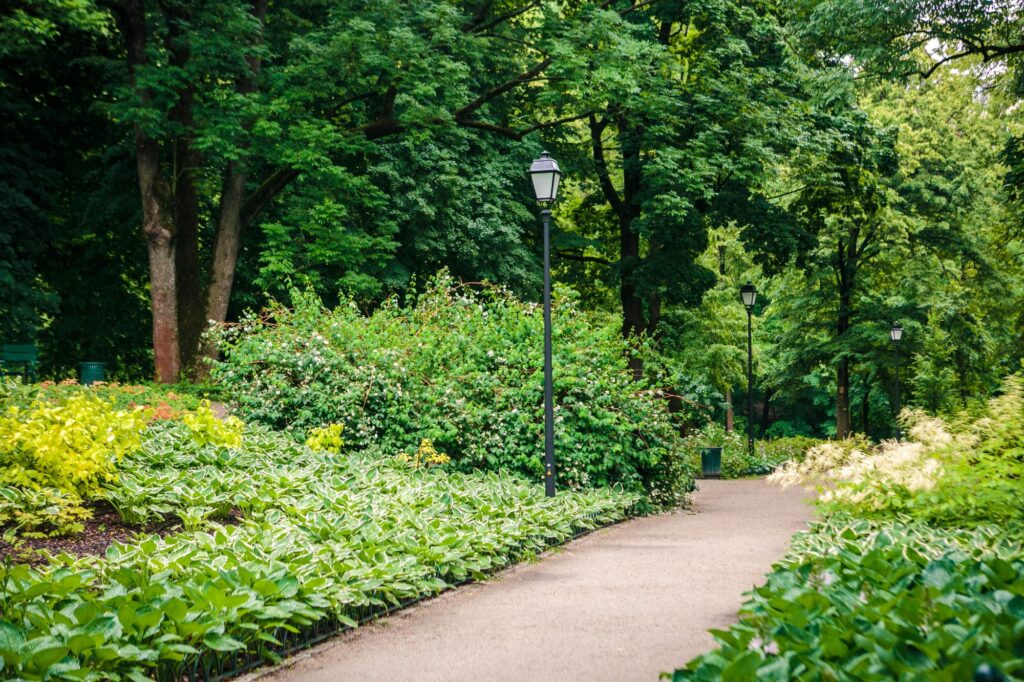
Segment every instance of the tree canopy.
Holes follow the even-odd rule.
[[[668,393],[721,419],[746,400],[746,318],[736,288],[751,279],[761,291],[753,322],[757,427],[819,435],[893,434],[897,366],[887,330],[897,320],[908,330],[901,346],[904,403],[946,412],[982,401],[1021,366],[1024,343],[1024,44],[1019,3],[1002,0],[798,0],[789,3],[731,0],[246,0],[12,0],[0,16],[0,205],[0,336],[5,343],[38,342],[46,375],[63,378],[83,360],[108,361],[112,376],[202,379],[212,352],[203,331],[308,287],[327,302],[352,301],[367,313],[391,298],[408,301],[442,268],[463,280],[497,282],[529,301],[540,297],[539,225],[525,169],[542,148],[552,151],[566,175],[555,213],[554,277],[576,290],[594,318],[613,321],[634,344],[654,344],[660,360],[641,365],[639,351],[623,359],[635,373],[656,376]]]

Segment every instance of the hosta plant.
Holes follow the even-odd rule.
[[[155,504],[157,514],[193,514],[197,530],[113,545],[103,557],[57,557],[42,570],[22,565],[0,567],[0,677],[42,680],[62,676],[91,680],[145,679],[161,673],[176,676],[184,662],[203,652],[254,651],[272,658],[276,636],[328,617],[352,625],[367,615],[441,590],[540,551],[583,530],[624,517],[639,497],[611,490],[561,493],[557,498],[545,498],[542,489],[507,474],[467,474],[411,468],[397,461],[311,450],[289,438],[251,428],[241,449],[201,444],[182,450],[179,424],[162,424],[142,450],[124,459],[121,486],[110,486],[109,499],[122,510],[143,518]],[[216,522],[217,508],[238,510],[241,518],[229,526]]]
[[[740,623],[726,630],[713,632],[718,647],[667,677],[675,681],[716,682],[812,680],[862,682],[970,680],[983,667],[996,671],[991,679],[1024,680],[1024,528],[988,526],[970,530],[939,530],[917,523],[893,521],[873,522],[837,517],[798,537],[788,556],[773,568],[765,585],[754,590],[741,611]]]

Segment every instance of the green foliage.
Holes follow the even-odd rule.
[[[774,439],[777,438],[785,438],[802,437],[811,438],[813,432],[811,426],[801,419],[795,419],[793,420],[782,420],[774,421],[765,432],[765,437]]]
[[[965,417],[967,423],[954,425],[953,430],[959,437],[945,457],[947,463],[945,473],[932,493],[915,497],[911,513],[934,522],[950,525],[987,520],[1003,521],[1024,519],[1024,439],[1024,379],[1015,375],[1004,382],[1002,395],[993,398],[980,418]]]
[[[742,609],[740,624],[713,633],[718,648],[699,657],[671,676],[672,681],[717,681],[814,679],[873,681],[894,680],[969,680],[979,665],[990,664],[1011,679],[1024,678],[1024,652],[1020,625],[1024,619],[1024,527],[986,526],[970,531],[945,531],[907,522],[879,522],[834,518],[798,536],[788,556],[775,566],[765,585],[754,590]]]
[[[501,288],[486,286],[475,289],[442,275],[412,304],[403,308],[392,300],[365,317],[348,304],[328,313],[314,297],[296,292],[294,311],[277,306],[265,320],[250,318],[228,333],[222,343],[224,359],[214,371],[244,419],[299,434],[326,424],[343,424],[349,446],[357,450],[372,448],[389,457],[414,448],[426,437],[451,456],[454,470],[500,469],[522,473],[536,480],[542,479],[542,310],[536,305],[521,303]],[[643,492],[657,505],[680,505],[693,485],[693,469],[682,459],[678,432],[655,380],[633,382],[623,360],[626,347],[617,329],[598,325],[563,291],[554,309],[554,367],[556,434],[559,484],[572,488],[619,484],[629,491]]]
[[[803,459],[808,451],[822,442],[822,440],[802,435],[789,436],[773,438],[769,440],[758,442],[757,447],[764,453],[763,458],[777,467],[787,461],[798,461]]]
[[[3,676],[31,679],[70,673],[87,679],[139,679],[175,671],[183,659],[201,650],[266,652],[279,635],[331,616],[350,626],[388,607],[433,594],[569,539],[575,532],[622,518],[638,496],[613,491],[565,492],[551,500],[542,491],[508,475],[414,471],[399,463],[313,451],[282,435],[254,429],[248,432],[242,449],[194,444],[181,422],[159,422],[140,451],[123,459],[120,484],[108,490],[118,509],[142,513],[141,505],[166,504],[183,518],[197,518],[197,528],[163,538],[152,536],[131,544],[114,544],[103,558],[58,557],[44,569],[9,564],[0,568],[0,653]],[[199,518],[212,504],[243,512],[239,524],[222,526]],[[145,491],[133,500],[116,497],[132,490]]]

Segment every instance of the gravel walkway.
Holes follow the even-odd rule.
[[[513,680],[657,680],[659,672],[671,670],[712,646],[707,628],[722,628],[733,622],[744,592],[753,587],[783,553],[792,534],[804,527],[812,512],[799,489],[782,491],[759,480],[735,481],[702,481],[691,511],[633,520],[585,537],[549,554],[538,562],[510,568],[485,583],[463,587],[371,625],[367,625],[287,661],[282,666],[250,675],[249,679],[315,682],[354,680],[474,682]]]

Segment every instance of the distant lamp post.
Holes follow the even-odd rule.
[[[895,409],[897,436],[898,440],[901,436],[901,430],[899,425],[900,403],[900,364],[899,347],[903,337],[904,330],[900,323],[896,322],[890,327],[890,339],[893,345],[895,361]]]
[[[748,406],[747,414],[748,422],[748,453],[753,457],[754,447],[754,425],[752,383],[752,312],[757,296],[757,290],[749,280],[740,290],[741,299],[747,311],[748,331],[748,359],[747,374],[748,384],[747,388]]]
[[[551,322],[550,246],[550,205],[557,197],[561,173],[557,162],[545,151],[532,164],[529,172],[532,180],[537,201],[545,207],[540,211],[543,222],[544,322],[544,401],[545,423],[545,493],[547,497],[555,497],[554,433]]]

